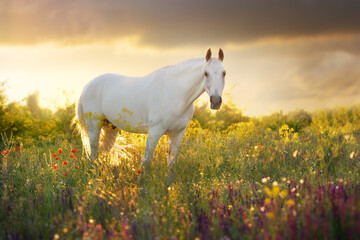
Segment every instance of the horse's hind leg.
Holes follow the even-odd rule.
[[[91,118],[93,119],[86,119],[86,125],[88,129],[88,134],[90,146],[91,150],[90,157],[92,160],[96,160],[98,158],[99,142],[100,133],[102,125],[102,123],[100,119],[96,118]]]
[[[104,133],[101,146],[100,145],[100,150],[104,150],[108,152],[110,151],[115,143],[118,132],[115,126],[110,123],[107,123],[107,124],[103,126],[103,131]]]

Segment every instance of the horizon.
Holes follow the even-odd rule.
[[[226,103],[230,99],[247,116],[262,116],[281,111],[286,112],[302,109],[308,112],[340,106],[349,107],[360,102],[360,25],[355,23],[360,22],[360,3],[354,0],[347,0],[340,2],[333,0],[290,2],[283,0],[261,0],[252,2],[227,0],[220,2],[214,0],[193,2],[187,1],[169,3],[163,0],[134,2],[128,0],[118,1],[111,0],[100,2],[94,0],[64,1],[35,0],[30,2],[23,0],[4,0],[0,4],[0,82],[7,81],[8,88],[5,92],[10,101],[20,101],[30,94],[39,91],[41,107],[49,108],[53,105],[62,106],[68,99],[75,103],[84,85],[89,81],[99,75],[110,72],[134,76],[145,75],[159,68],[193,58],[205,57],[207,48],[217,49],[222,47],[225,55],[224,64],[227,74],[224,93],[228,93],[230,97],[224,99]],[[203,94],[200,101],[208,100],[208,96]]]

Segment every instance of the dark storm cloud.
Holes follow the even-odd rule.
[[[254,0],[250,1],[240,0],[186,0],[180,1],[158,0],[147,1],[127,0],[120,1],[116,0],[66,0],[62,1],[44,0],[1,0],[0,5],[0,44],[28,44],[51,41],[73,44],[78,43],[115,40],[130,35],[139,35],[141,43],[160,47],[165,46],[169,47],[183,45],[213,44],[239,43],[272,38],[292,38],[318,35],[355,34],[360,32],[360,2],[355,0],[320,0],[316,1],[308,0],[299,1],[279,0]]]

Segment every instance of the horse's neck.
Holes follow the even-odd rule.
[[[186,105],[191,105],[205,90],[202,70],[205,62],[200,59],[194,59],[189,62],[189,66],[181,71],[177,72],[178,77],[176,79],[177,82],[175,83],[177,91],[179,92],[179,96],[181,96]]]

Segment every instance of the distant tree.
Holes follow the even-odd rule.
[[[52,117],[52,113],[51,110],[45,108],[41,108],[39,102],[39,91],[37,91],[31,94],[26,97],[26,105],[28,109],[31,113],[33,117],[41,119],[49,119]]]
[[[294,129],[294,132],[299,132],[304,128],[312,123],[312,119],[311,114],[310,114],[302,109],[297,109],[297,110],[289,112],[290,113],[285,114],[281,111],[277,113],[274,113],[268,116],[264,116],[259,118],[253,118],[252,120],[256,125],[266,127],[264,128],[269,128],[274,131],[278,131],[281,127],[284,124],[288,125],[290,128]]]
[[[286,115],[286,123],[289,127],[293,128],[295,132],[299,132],[305,127],[309,126],[312,122],[312,120],[311,115],[302,109],[297,109],[297,110],[290,112]]]
[[[205,128],[213,130],[218,130],[222,131],[226,129],[233,124],[240,122],[247,122],[251,119],[248,117],[243,115],[241,110],[236,107],[231,101],[226,104],[223,103],[220,109],[215,112],[209,109],[208,105],[209,104],[205,103],[200,106],[196,105],[194,114],[193,119],[199,122],[202,128]]]

